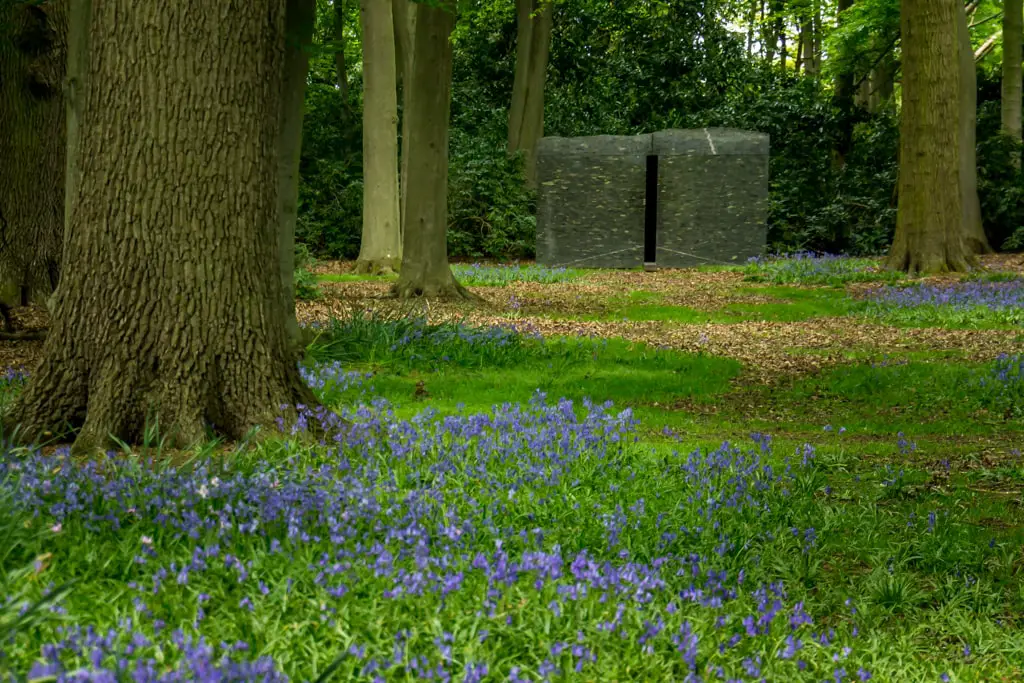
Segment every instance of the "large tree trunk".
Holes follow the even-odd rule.
[[[357,273],[392,273],[399,269],[402,252],[400,229],[400,201],[398,179],[396,49],[391,0],[361,0],[360,6],[363,29],[363,199],[361,248],[355,267]]]
[[[512,154],[521,151],[524,156],[524,165],[527,185],[534,188],[536,184],[536,146],[543,133],[544,92],[552,26],[552,3],[548,0],[517,0],[517,48],[515,72],[508,127],[508,152]]]
[[[1003,31],[1002,94],[1002,129],[1016,140],[1020,141],[1022,136],[1022,42],[1024,42],[1024,0],[1004,0]]]
[[[22,424],[24,439],[81,425],[74,450],[88,452],[108,444],[112,435],[128,442],[139,440],[147,424],[156,425],[167,446],[194,444],[204,438],[207,423],[229,438],[242,438],[255,424],[272,427],[282,408],[316,400],[301,380],[286,330],[281,278],[267,275],[267,265],[278,262],[279,133],[284,52],[285,0],[225,5],[209,0],[140,4],[131,0],[94,2],[88,28],[91,50],[79,131],[81,172],[51,328],[41,361],[8,418],[7,425]]]
[[[333,26],[335,46],[335,61],[336,83],[343,103],[342,114],[342,125],[347,125],[346,119],[349,111],[348,104],[348,88],[347,69],[345,52],[346,46],[345,29],[345,0],[333,0]]]
[[[398,297],[469,297],[468,292],[455,281],[448,261],[446,236],[447,222],[448,136],[451,98],[452,52],[449,36],[455,25],[454,7],[450,5],[437,7],[423,3],[417,10],[412,76],[406,90],[408,100],[406,114],[410,119],[410,132],[406,149],[409,167],[407,194],[407,221],[404,237],[404,256],[400,277],[393,290]]]
[[[957,2],[958,38],[960,78],[959,100],[960,106],[960,132],[959,145],[960,181],[962,200],[963,232],[967,249],[974,254],[991,253],[992,251],[983,227],[980,203],[977,187],[976,137],[977,119],[977,75],[967,18],[962,2]]]
[[[296,317],[294,276],[295,264],[295,232],[298,214],[300,164],[304,103],[315,19],[315,0],[287,0],[286,19],[286,44],[284,60],[279,149],[279,185],[278,189],[279,211],[279,263],[286,328],[296,354],[301,352],[301,337]]]
[[[929,273],[967,270],[973,261],[963,236],[962,197],[959,179],[960,97],[961,70],[958,64],[958,14],[961,0],[901,0],[901,32],[903,56],[903,101],[900,132],[899,200],[896,233],[887,262],[888,267],[913,273]]]
[[[0,288],[4,302],[0,306],[6,330],[11,331],[7,304],[42,303],[53,293],[59,277],[63,246],[66,155],[65,104],[62,96],[67,56],[67,0],[53,0],[37,3],[9,1],[0,3]]]
[[[409,0],[392,0],[396,56],[396,72],[401,88],[402,109],[401,126],[400,177],[399,185],[400,197],[400,239],[403,244],[407,219],[408,156],[406,152],[411,120],[409,115],[408,104],[413,65],[413,46],[416,25],[417,5]]]

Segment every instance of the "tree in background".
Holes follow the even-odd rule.
[[[413,45],[413,64],[411,77],[405,85],[407,101],[405,114],[409,119],[409,135],[404,153],[408,156],[407,203],[401,274],[392,291],[400,298],[419,297],[469,297],[468,292],[456,282],[448,262],[447,235],[448,150],[452,79],[452,49],[450,38],[455,22],[455,4],[445,2],[437,6],[424,4],[418,7]]]
[[[267,275],[267,265],[279,259],[279,155],[285,45],[285,0],[237,4],[229,13],[215,0],[139,4],[129,0],[94,3],[87,17],[88,57],[78,132],[79,171],[66,242],[65,267],[55,298],[52,323],[40,363],[6,420],[9,429],[19,424],[28,440],[77,426],[76,451],[107,447],[111,436],[134,443],[153,425],[169,446],[188,446],[205,439],[208,424],[229,438],[243,438],[254,425],[272,426],[283,405],[312,404],[316,399],[301,379],[287,330],[281,278]],[[153,44],[153,30],[166,39]]]
[[[67,0],[28,1],[0,1],[0,288],[7,302],[24,305],[44,300],[52,294],[58,282],[63,244],[66,152],[65,137],[65,104],[62,94],[67,58]],[[13,330],[6,303],[0,303],[0,310],[7,333]]]
[[[977,75],[967,15],[962,0],[956,3],[957,14],[958,66],[960,72],[960,79],[958,100],[960,109],[959,150],[959,179],[961,190],[962,228],[967,250],[974,254],[992,253],[992,251],[983,227],[978,187],[976,143],[977,135]]]
[[[398,271],[402,257],[397,131],[396,46],[392,7],[392,0],[361,0],[360,6],[363,32],[363,201],[361,246],[354,270],[361,273],[389,273]]]
[[[1022,139],[1022,43],[1024,43],[1024,0],[1004,0],[1003,27],[1003,38],[1001,119],[1003,130],[1017,141]]]
[[[900,141],[899,202],[895,237],[887,261],[887,267],[916,274],[967,270],[972,262],[964,235],[959,163],[961,112],[958,24],[959,0],[901,0],[901,31],[903,62],[903,106],[900,119]]]
[[[413,42],[415,35],[417,4],[409,0],[393,0],[392,6],[393,10],[396,61],[398,82],[400,86],[402,107],[404,112],[401,122],[401,137],[402,151],[400,157],[400,179],[399,183],[400,201],[400,233],[404,239],[406,220],[408,173],[408,155],[404,152],[409,136],[410,117],[407,115],[409,86],[413,67]]]
[[[527,186],[536,186],[536,165],[535,152],[537,143],[543,135],[544,95],[553,16],[551,0],[516,0],[517,28],[515,74],[508,122],[508,150],[510,154],[522,152],[524,156],[524,165]]]
[[[299,169],[301,154],[304,108],[310,53],[315,24],[315,0],[287,0],[286,33],[279,129],[278,192],[278,259],[282,288],[282,298],[288,335],[295,354],[301,353],[301,338],[296,317],[295,300],[295,237],[298,214],[299,186],[300,178]]]

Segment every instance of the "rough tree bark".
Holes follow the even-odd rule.
[[[406,150],[409,134],[410,118],[408,110],[408,96],[412,71],[413,48],[417,11],[417,5],[409,0],[392,0],[396,57],[396,73],[401,89],[402,112],[401,121],[400,172],[399,190],[400,194],[400,240],[404,243],[407,209],[408,162]]]
[[[984,231],[977,185],[976,137],[977,119],[977,75],[966,12],[962,2],[957,2],[958,59],[960,74],[959,102],[960,106],[959,155],[960,170],[959,175],[962,199],[962,210],[963,232],[967,249],[974,254],[992,253],[992,249]]]
[[[396,48],[391,0],[361,0],[360,9],[363,31],[363,198],[361,247],[354,271],[361,273],[392,273],[399,270],[402,253],[400,226],[400,202],[398,178]]]
[[[962,221],[962,197],[959,180],[960,92],[961,71],[958,65],[958,13],[961,0],[901,0],[901,33],[903,56],[903,100],[900,129],[900,165],[898,185],[899,198],[896,233],[887,261],[887,267],[912,273],[928,273],[968,270],[973,259],[965,243]]]
[[[94,2],[88,24],[90,49],[80,128],[80,175],[51,328],[41,362],[8,417],[6,427],[22,424],[22,439],[81,426],[73,448],[80,453],[107,446],[111,435],[133,443],[154,423],[169,446],[187,446],[203,439],[207,422],[228,438],[241,438],[255,425],[271,425],[284,405],[310,404],[316,399],[302,381],[288,341],[280,277],[266,277],[266,266],[278,260],[278,165],[286,0],[223,3],[219,0],[195,0],[140,4],[131,0]]]
[[[509,154],[523,152],[527,186],[536,187],[536,146],[543,133],[544,93],[553,17],[551,0],[517,0],[517,44],[515,73],[509,115],[507,147]]]
[[[286,42],[283,71],[282,100],[280,114],[278,210],[280,223],[278,238],[279,263],[286,328],[295,353],[301,353],[301,336],[296,317],[294,276],[295,264],[295,232],[298,214],[301,145],[305,94],[309,65],[309,57],[315,23],[316,0],[286,0]]]
[[[455,280],[448,261],[446,236],[447,214],[448,144],[452,75],[452,49],[449,37],[455,25],[454,4],[445,3],[441,6],[423,4],[417,10],[416,29],[413,42],[413,68],[406,90],[408,99],[406,113],[410,120],[410,132],[405,151],[408,157],[407,216],[404,238],[404,256],[400,277],[392,292],[400,298],[421,297],[449,297],[470,298],[469,293]]]
[[[4,291],[0,311],[6,332],[13,331],[8,304],[42,303],[53,293],[59,279],[63,245],[66,153],[65,104],[62,96],[67,56],[67,0],[49,0],[39,3],[8,0],[0,3],[0,290]]]
[[[1004,0],[1003,35],[1002,90],[1001,109],[1002,127],[1004,132],[1020,142],[1022,135],[1022,42],[1024,42],[1024,0]]]

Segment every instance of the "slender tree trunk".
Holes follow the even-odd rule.
[[[400,229],[400,202],[398,178],[396,48],[391,0],[361,0],[360,6],[363,29],[363,168],[364,178],[361,249],[356,264],[356,272],[371,273],[394,272],[399,269],[402,252]]]
[[[966,13],[962,2],[957,2],[958,38],[958,59],[960,71],[960,134],[959,143],[960,181],[962,200],[963,232],[967,249],[974,254],[991,253],[992,251],[984,231],[977,185],[976,138],[977,114],[977,76]]]
[[[279,264],[286,325],[296,356],[301,355],[301,337],[296,317],[294,276],[295,266],[295,232],[298,214],[301,145],[305,95],[315,20],[316,0],[286,0],[286,45],[284,58],[279,149],[279,168],[278,207],[280,224],[279,233]]]
[[[191,445],[204,439],[207,423],[229,438],[242,438],[255,425],[272,427],[283,406],[316,401],[301,379],[288,338],[280,277],[267,277],[266,266],[278,262],[279,133],[285,44],[285,0],[234,4],[230,11],[210,0],[139,4],[133,0],[93,2],[89,25],[90,50],[80,126],[80,175],[51,328],[40,364],[6,420],[8,428],[20,422],[24,439],[81,425],[74,447],[80,453],[107,446],[112,435],[128,442],[139,441],[148,425],[156,425],[166,445]]]
[[[349,90],[345,51],[346,47],[345,26],[345,0],[333,0],[333,20],[334,40],[336,44],[335,61],[336,83],[343,103],[342,116],[342,125],[347,125]]]
[[[536,167],[535,152],[537,143],[543,135],[544,92],[552,23],[552,5],[550,1],[541,3],[534,0],[517,0],[517,45],[516,64],[508,128],[508,150],[510,154],[522,151],[523,155],[527,186],[536,186]]]
[[[410,117],[410,132],[406,150],[409,166],[407,197],[407,223],[404,236],[404,256],[400,277],[392,292],[400,298],[421,297],[469,297],[469,293],[454,280],[447,257],[447,213],[448,135],[451,99],[452,53],[450,38],[455,22],[454,5],[446,3],[441,6],[423,4],[417,10],[412,74],[407,92],[409,97],[406,114]]]
[[[784,19],[781,15],[777,20],[776,36],[778,34],[780,41],[780,69],[783,74],[786,74],[788,56],[787,45],[786,24]],[[780,15],[782,10],[780,9]]]
[[[1001,116],[1003,131],[1018,141],[1022,139],[1022,43],[1024,43],[1024,0],[1004,0],[1003,31],[1002,96]],[[1018,158],[1015,163],[1021,163]]]
[[[0,170],[0,286],[7,301],[0,305],[5,331],[12,331],[7,302],[17,305],[45,301],[57,287],[63,250],[66,158],[65,106],[62,94],[66,70],[68,29],[67,0],[49,0],[37,4],[11,1],[0,3]]]
[[[837,167],[845,166],[845,160],[852,147],[853,131],[854,85],[854,73],[849,70],[845,70],[837,76],[834,95],[834,104],[841,114],[839,133],[834,156],[834,162]],[[845,19],[844,12],[853,6],[853,0],[838,0],[837,8],[839,24],[844,23]]]
[[[408,103],[412,70],[413,50],[417,12],[417,5],[409,0],[392,0],[396,57],[396,73],[401,86],[402,98],[400,169],[400,241],[404,246],[404,241],[407,211],[408,158],[406,151],[411,119],[409,115]]]
[[[973,259],[965,243],[962,221],[962,196],[959,178],[959,145],[961,118],[960,95],[961,70],[958,65],[958,16],[961,0],[901,0],[901,32],[903,56],[903,104],[901,113],[899,195],[896,235],[887,260],[888,267],[913,273],[928,273],[968,270]]]
[[[980,61],[990,53],[1002,36],[1002,29],[1000,29],[995,32],[983,43],[978,48],[974,53],[974,61]]]
[[[813,74],[817,75],[821,73],[822,46],[822,27],[821,0],[813,0],[814,14],[813,27],[812,54]]]
[[[797,38],[797,46],[795,60],[795,72],[798,76],[804,64],[805,56],[806,44],[808,33],[805,29],[805,25],[801,23]]]

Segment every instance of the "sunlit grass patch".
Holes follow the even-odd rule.
[[[831,285],[837,286],[852,282],[867,282],[871,281],[892,282],[898,281],[906,277],[902,273],[882,269],[879,265],[877,259],[859,258],[829,254],[821,254],[810,252],[797,252],[790,254],[751,258],[744,268],[745,280],[778,284]]]

